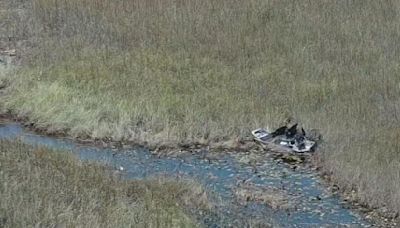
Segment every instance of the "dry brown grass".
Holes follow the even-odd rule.
[[[198,225],[183,212],[185,207],[193,207],[204,210],[208,207],[208,201],[202,195],[202,191],[198,186],[188,182],[163,180],[127,181],[122,181],[109,170],[101,165],[80,162],[72,156],[42,148],[28,146],[18,142],[0,141],[0,227],[194,227]]]
[[[306,128],[318,128],[324,134],[325,143],[320,149],[325,168],[334,175],[342,186],[358,189],[361,200],[375,206],[385,206],[400,212],[400,158],[399,154],[400,118],[400,78],[399,57],[400,5],[398,1],[376,1],[370,0],[330,1],[252,0],[247,1],[177,0],[83,0],[34,0],[25,4],[31,23],[15,23],[7,26],[10,36],[28,35],[30,50],[26,53],[25,68],[8,79],[14,83],[8,92],[10,96],[3,100],[3,106],[20,115],[27,115],[40,126],[55,130],[65,128],[70,135],[88,135],[92,137],[110,137],[116,140],[148,140],[164,142],[174,142],[200,139],[204,141],[245,136],[252,128],[269,125],[274,128],[286,117],[291,116],[301,121]]]

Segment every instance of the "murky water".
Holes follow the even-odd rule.
[[[275,224],[284,227],[365,227],[371,226],[357,214],[346,208],[346,204],[336,196],[331,194],[321,183],[316,173],[306,169],[293,169],[289,166],[267,157],[257,160],[257,172],[250,166],[238,161],[249,155],[245,154],[226,153],[214,161],[209,161],[198,155],[187,155],[176,157],[160,157],[154,156],[145,148],[113,150],[80,145],[68,139],[60,139],[37,135],[24,130],[19,124],[8,123],[0,125],[0,139],[14,139],[18,138],[27,143],[37,145],[44,145],[51,148],[64,149],[74,152],[82,160],[98,161],[114,167],[123,167],[123,173],[126,178],[142,178],[160,175],[189,177],[199,181],[210,191],[214,192],[224,203],[215,207],[218,212],[213,217],[202,216],[202,221],[206,226],[219,227],[227,225],[228,221],[237,226],[244,221],[264,221],[269,224],[271,217]],[[256,196],[247,197],[247,194],[256,191]]]

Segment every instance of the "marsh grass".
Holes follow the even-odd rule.
[[[104,166],[79,161],[71,155],[50,150],[45,148],[28,146],[20,142],[0,141],[0,199],[0,227],[7,227],[144,227],[194,227],[198,225],[190,217],[184,213],[184,207],[195,207],[200,210],[206,210],[209,205],[201,187],[190,182],[163,179],[128,181],[123,181],[110,170]]]
[[[400,5],[398,1],[384,1],[362,0],[347,1],[237,0],[233,1],[125,0],[118,1],[102,0],[35,0],[24,3],[31,24],[15,23],[8,29],[10,35],[28,34],[29,41],[23,68],[16,74],[10,75],[12,83],[2,105],[19,115],[27,116],[39,126],[55,131],[61,129],[74,136],[163,143],[187,141],[215,141],[247,136],[252,129],[263,126],[276,127],[288,116],[300,121],[306,129],[318,128],[324,136],[324,143],[319,149],[324,167],[344,187],[358,189],[360,200],[374,206],[385,206],[400,212],[400,158],[399,154],[400,118],[400,78],[399,57]]]

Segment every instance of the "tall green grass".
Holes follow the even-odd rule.
[[[400,212],[400,158],[399,154],[400,118],[400,69],[399,65],[400,5],[399,1],[378,1],[368,0],[334,1],[252,0],[244,1],[180,0],[78,0],[34,0],[26,3],[26,12],[32,22],[28,27],[22,23],[10,26],[9,33],[29,33],[29,47],[24,67],[9,79],[13,83],[2,105],[17,114],[27,116],[39,126],[47,128],[51,131],[64,130],[71,135],[157,143],[174,143],[182,141],[195,141],[208,142],[245,136],[254,128],[262,126],[276,127],[288,116],[300,121],[306,129],[317,128],[323,133],[325,143],[319,148],[325,169],[332,173],[341,186],[358,189],[362,201],[374,206],[385,206]]]
[[[195,206],[199,209],[208,207],[206,198],[202,194],[201,188],[192,184],[178,181],[157,180],[133,181],[122,181],[103,166],[80,162],[73,157],[43,148],[31,147],[18,142],[0,141],[0,227],[7,227],[196,227],[197,225],[189,216],[184,213],[182,206]]]

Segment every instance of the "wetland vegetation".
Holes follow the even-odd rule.
[[[191,142],[209,143],[231,139],[236,140],[248,136],[252,129],[263,126],[276,127],[285,119],[289,117],[299,120],[308,129],[320,129],[325,141],[318,149],[318,157],[324,170],[344,189],[357,190],[357,199],[373,207],[384,207],[396,212],[400,212],[400,142],[400,69],[399,65],[400,5],[398,1],[375,1],[371,0],[335,1],[253,0],[244,1],[181,0],[71,0],[67,1],[53,0],[1,1],[3,9],[0,13],[2,34],[7,34],[7,40],[1,42],[9,48],[17,48],[19,67],[16,72],[0,78],[1,83],[9,85],[0,100],[0,109],[31,120],[37,127],[52,132],[62,131],[72,136],[131,141],[161,145]]]
[[[18,141],[8,141],[0,140],[0,199],[0,227],[9,227],[115,227],[197,227],[198,225],[195,219],[186,213],[188,208],[193,207],[199,210],[206,210],[209,206],[207,198],[200,186],[188,181],[170,180],[162,179],[129,181],[120,179],[118,173],[102,165],[78,161],[74,156],[42,147],[30,146]]]

